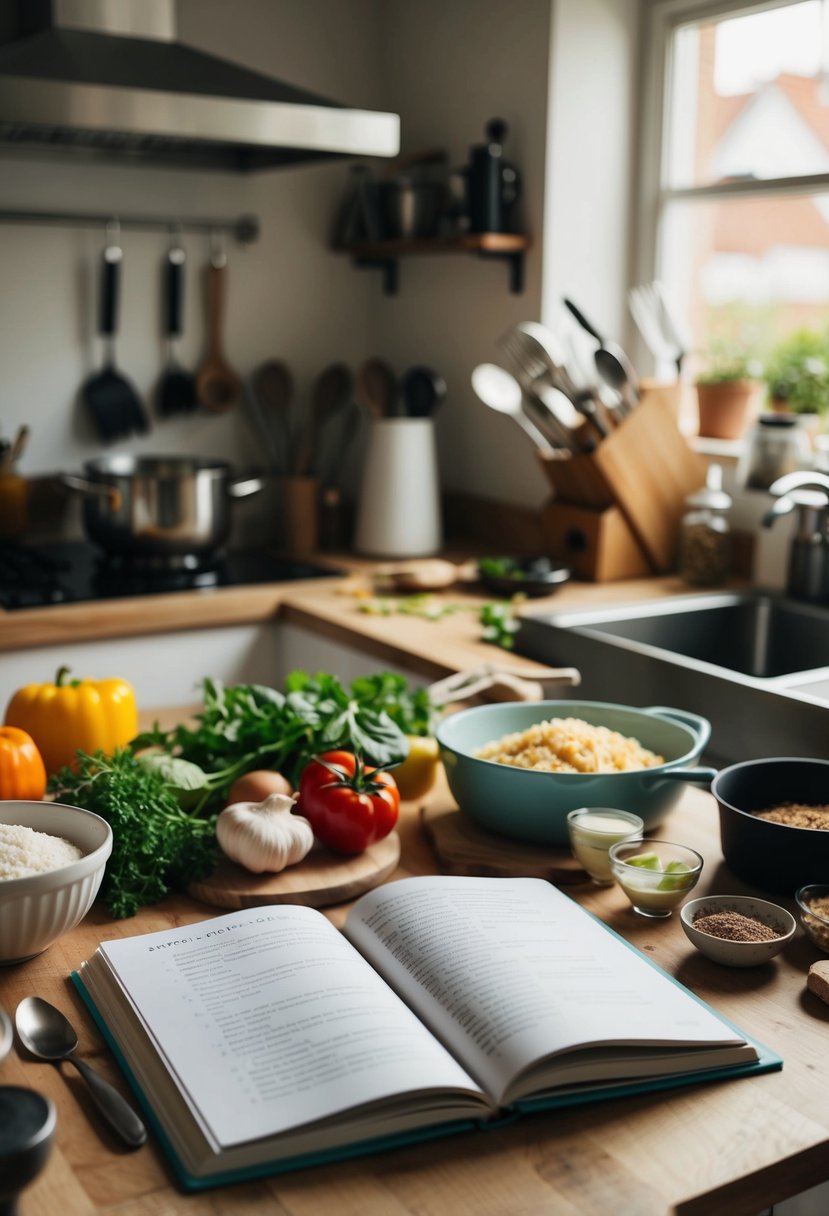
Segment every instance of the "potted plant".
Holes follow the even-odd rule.
[[[801,328],[791,333],[773,348],[763,374],[769,403],[772,410],[796,415],[806,430],[815,433],[820,429],[823,416],[829,412],[829,335],[809,328]]]
[[[716,339],[710,346],[704,368],[697,376],[696,385],[699,416],[699,435],[732,440],[743,436],[759,407],[761,366],[755,357],[744,349]]]

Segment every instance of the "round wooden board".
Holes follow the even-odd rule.
[[[490,833],[465,817],[459,809],[436,808],[432,811],[424,807],[422,814],[422,826],[435,851],[443,873],[455,875],[493,877],[539,877],[559,886],[590,882],[588,875],[568,850],[523,843]]]
[[[352,900],[380,883],[394,871],[400,858],[400,838],[396,831],[358,855],[347,858],[316,845],[303,861],[276,874],[253,874],[226,858],[222,860],[214,873],[205,880],[189,884],[187,890],[191,897],[213,906],[235,910],[263,905],[285,903],[316,907],[324,907]]]

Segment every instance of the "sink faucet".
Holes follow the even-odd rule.
[[[790,548],[788,571],[787,591],[792,597],[817,603],[829,603],[829,476],[815,472],[802,471],[787,474],[777,479],[769,488],[769,493],[779,496],[761,520],[764,526],[771,527],[777,518],[798,509],[797,529]]]

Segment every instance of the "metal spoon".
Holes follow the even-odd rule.
[[[26,1049],[37,1058],[57,1063],[67,1058],[74,1064],[88,1085],[92,1097],[101,1112],[129,1147],[140,1147],[147,1139],[146,1128],[134,1110],[118,1092],[86,1063],[73,1055],[78,1045],[78,1038],[71,1024],[62,1012],[41,998],[29,997],[18,1003],[15,1015],[15,1024],[18,1036]]]
[[[497,365],[488,363],[476,366],[471,375],[473,389],[481,401],[491,409],[513,418],[528,435],[537,447],[549,452],[553,451],[553,445],[546,439],[537,426],[526,417],[523,408],[523,394],[520,384],[510,373]]]
[[[598,372],[607,384],[620,392],[627,406],[635,405],[639,398],[638,377],[625,351],[616,343],[603,337],[571,300],[563,298],[564,305],[585,331],[597,341],[599,347],[594,353],[594,359]]]

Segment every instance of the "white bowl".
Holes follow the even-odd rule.
[[[733,895],[710,895],[691,900],[682,907],[680,914],[681,923],[687,938],[707,957],[725,966],[746,967],[761,965],[776,956],[793,936],[796,928],[795,918],[785,909],[773,903],[752,897]],[[745,942],[722,939],[695,928],[693,923],[695,916],[726,911],[732,911],[759,920],[778,932],[778,936],[768,941]]]
[[[49,802],[6,800],[0,802],[0,823],[17,825],[66,839],[81,849],[83,857],[50,872],[0,881],[0,963],[19,962],[38,954],[81,921],[88,911],[97,895],[112,848],[112,830],[104,819],[86,810]]]

